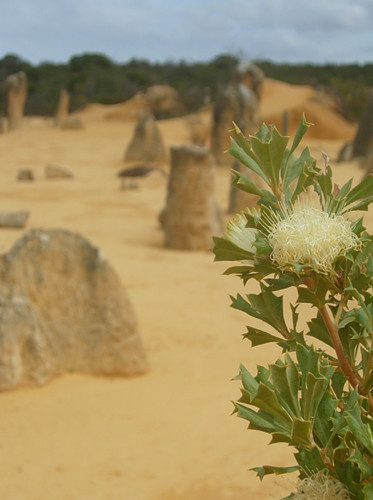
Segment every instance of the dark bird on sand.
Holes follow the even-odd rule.
[[[127,167],[120,170],[116,175],[121,178],[122,182],[121,187],[122,189],[129,188],[133,188],[138,187],[133,181],[133,179],[138,178],[144,177],[154,171],[158,171],[162,173],[166,178],[168,175],[161,167],[152,165],[141,164],[130,167]],[[132,182],[125,182],[128,180],[132,180]]]

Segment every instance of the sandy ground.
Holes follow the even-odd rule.
[[[51,121],[37,118],[25,119],[22,129],[0,135],[0,210],[30,209],[28,228],[63,228],[79,232],[100,248],[119,275],[131,299],[151,365],[150,373],[136,378],[102,378],[70,374],[52,381],[44,387],[24,388],[0,394],[0,499],[9,500],[197,500],[281,499],[294,487],[295,477],[267,478],[261,483],[249,468],[267,463],[282,466],[293,464],[292,449],[281,445],[267,446],[269,437],[246,429],[247,423],[231,415],[232,401],[239,397],[239,383],[231,380],[237,373],[241,361],[253,372],[257,363],[273,362],[278,352],[268,347],[251,350],[248,342],[242,340],[246,318],[229,307],[229,295],[242,289],[238,278],[222,276],[226,263],[213,263],[213,253],[165,250],[157,218],[166,198],[167,181],[158,171],[141,180],[138,189],[122,190],[116,172],[124,166],[122,158],[133,131],[134,121],[104,119],[105,107],[92,107],[81,115],[85,127],[81,130],[61,130],[53,127]],[[264,94],[263,115],[279,111],[295,103],[300,109],[312,96],[309,89],[277,85],[273,81]],[[311,150],[318,159],[325,150],[333,159],[345,140],[353,136],[354,128],[345,123],[337,139],[311,138]],[[189,139],[185,118],[161,121],[160,127],[167,145],[187,143]],[[228,204],[229,170],[220,166],[216,173],[216,199],[224,212]],[[71,169],[75,177],[67,180],[47,180],[43,170],[49,162]],[[335,166],[336,177],[342,181],[362,175],[355,162]],[[6,252],[21,234],[22,230],[0,229],[0,252]],[[16,181],[19,168],[32,168],[36,178],[32,183]],[[332,122],[329,127],[340,130]]]

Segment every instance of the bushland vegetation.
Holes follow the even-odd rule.
[[[230,54],[222,54],[207,62],[198,62],[194,63],[185,61],[156,63],[134,58],[125,63],[116,63],[106,56],[98,53],[86,53],[74,56],[65,64],[46,62],[36,65],[31,64],[17,55],[9,54],[0,60],[0,85],[8,75],[18,71],[25,71],[28,78],[28,95],[25,113],[29,115],[53,116],[62,87],[69,91],[71,98],[71,111],[77,110],[89,103],[113,104],[125,101],[150,86],[158,84],[168,84],[174,87],[179,93],[187,111],[192,112],[200,108],[208,97],[213,100],[219,88],[230,80],[238,58]],[[327,92],[335,97],[340,111],[348,120],[357,120],[362,112],[373,87],[373,63],[361,65],[357,64],[340,65],[332,64],[319,65],[313,64],[281,64],[268,61],[254,61],[265,73],[267,77],[294,84],[307,84]],[[5,94],[1,88],[0,97],[0,115],[5,113]]]

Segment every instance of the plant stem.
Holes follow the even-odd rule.
[[[343,373],[346,376],[353,387],[359,386],[359,381],[345,355],[339,336],[338,331],[338,327],[331,315],[326,305],[324,305],[318,309],[328,330],[335,350]]]
[[[360,378],[354,371],[343,351],[343,347],[341,343],[338,331],[338,326],[329,311],[326,305],[324,305],[318,309],[322,317],[330,335],[342,372],[346,376],[353,388],[357,387],[360,394],[365,395],[368,399],[371,413],[373,413],[373,399],[370,393],[365,394],[362,387],[361,383]]]
[[[334,321],[337,325],[339,321],[343,311],[344,305],[345,307],[346,300],[344,295],[343,294],[339,303],[338,309],[334,319]]]

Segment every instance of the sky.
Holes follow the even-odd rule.
[[[100,0],[0,0],[1,23],[0,36],[0,59],[7,54],[14,54],[35,65],[43,62],[66,63],[72,56],[87,53],[97,53],[105,55],[115,62],[124,63],[133,58],[147,60],[151,62],[206,62],[221,54],[230,54],[250,60],[268,60],[280,63],[331,63],[340,64],[373,62],[373,0]]]

